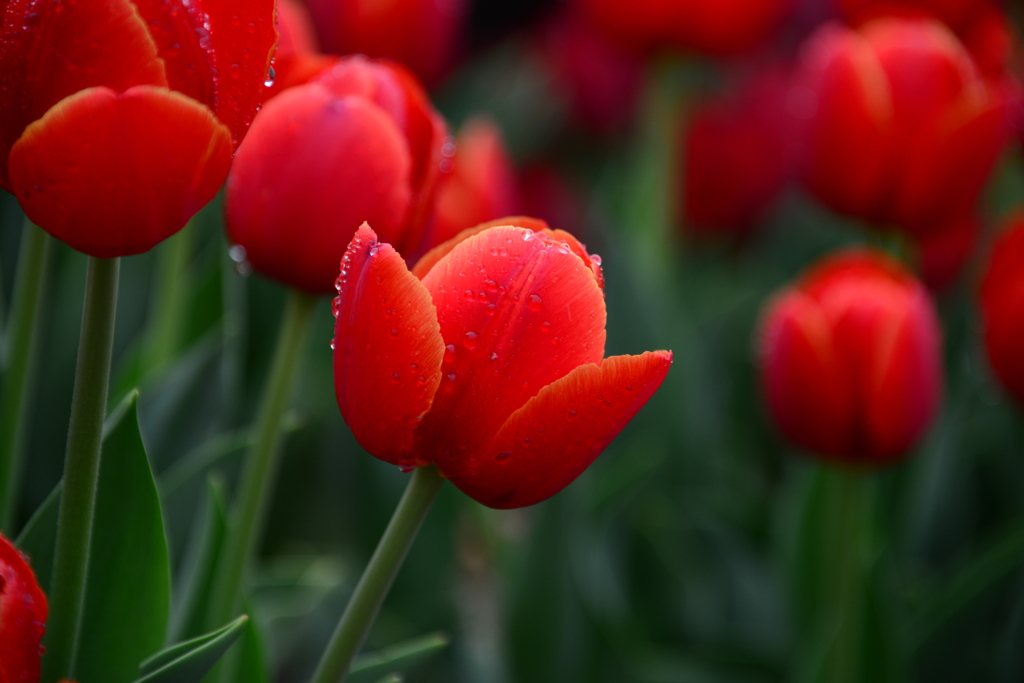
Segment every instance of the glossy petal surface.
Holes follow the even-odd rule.
[[[355,235],[343,259],[336,310],[334,360],[335,384],[338,402],[347,423],[362,446],[373,455],[394,464],[412,463],[413,431],[430,408],[441,379],[442,358],[445,350],[430,294],[420,281],[409,272],[402,257],[388,244],[379,244],[375,235],[365,223]]]
[[[37,683],[40,676],[41,639],[44,634],[48,608],[46,598],[36,581],[34,574],[25,559],[6,538],[0,535],[0,680],[12,683]]]
[[[337,96],[316,82],[287,90],[267,103],[238,153],[227,183],[226,218],[230,239],[244,247],[255,270],[310,292],[333,293],[340,259],[360,223],[370,222],[382,242],[400,243],[410,203],[408,150],[398,126],[382,108],[361,97]]]
[[[462,241],[424,276],[423,281],[433,298],[447,351],[442,371],[444,377],[433,407],[420,428],[420,452],[428,454],[449,476],[459,473],[469,466],[462,452],[481,448],[512,413],[545,387],[583,364],[599,362],[604,356],[605,310],[603,296],[588,265],[573,252],[541,234],[515,227],[496,227]]]
[[[144,252],[177,231],[216,194],[229,168],[231,156],[230,133],[205,107],[179,93],[151,86],[136,86],[119,95],[108,88],[88,88],[60,102],[26,130],[11,152],[10,167],[13,187],[28,217],[47,231],[82,252],[104,258]]]
[[[29,124],[42,116],[61,100],[85,88],[96,86],[106,86],[118,92],[140,84],[167,85],[163,62],[158,57],[156,46],[138,12],[129,0],[79,0],[61,5],[62,10],[45,9],[42,2],[23,1],[7,3],[4,9],[0,45],[0,154],[6,159],[12,146]],[[6,165],[0,163],[0,185],[10,188]]]
[[[616,356],[605,359],[599,364],[585,364],[544,388],[506,421],[487,449],[481,453],[469,472],[452,475],[452,482],[477,501],[494,508],[512,508],[535,504],[557,493],[579,476],[607,446],[660,386],[671,364],[671,352],[657,351],[635,356]]]
[[[474,227],[466,229],[450,239],[436,246],[425,254],[416,263],[412,270],[413,274],[421,279],[445,256],[449,253],[459,244],[465,240],[489,228],[505,225],[515,226],[536,232],[549,230],[547,223],[538,219],[522,216],[510,216],[485,222]]]

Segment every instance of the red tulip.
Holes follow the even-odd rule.
[[[896,459],[913,445],[932,421],[941,397],[940,332],[934,308],[924,287],[903,267],[880,252],[853,249],[824,259],[792,286],[783,290],[768,304],[761,328],[760,357],[763,387],[771,414],[786,438],[819,455],[854,464],[877,465]]]
[[[430,239],[431,244],[439,244],[454,237],[463,230],[493,219],[514,214],[518,205],[515,170],[506,152],[499,128],[490,118],[479,116],[464,123],[457,141],[450,140],[441,151],[446,158],[441,161],[442,174],[439,179],[435,198]]]
[[[6,538],[0,535],[0,680],[4,683],[38,683],[40,677],[41,639],[44,634],[48,608],[46,598],[39,586],[31,569],[25,559]]]
[[[809,40],[801,57],[810,95],[809,161],[805,181],[812,192],[831,208],[881,224],[892,224],[917,235],[927,234],[953,217],[971,213],[1006,141],[1008,131],[1004,121],[1006,104],[1001,87],[982,80],[968,53],[947,28],[933,20],[875,20],[856,32],[833,24],[822,28]]]
[[[1024,403],[1024,214],[1018,214],[1012,218],[994,246],[982,285],[980,299],[984,328],[984,341],[989,361],[997,377],[1009,392]]]
[[[276,37],[273,25],[274,0],[175,1],[135,0],[82,0],[44,3],[39,0],[16,0],[6,3],[0,34],[0,153],[8,163],[0,165],[0,186],[13,192],[32,221],[78,250],[100,258],[144,252],[177,231],[214,196],[226,176],[234,147],[240,142],[263,97],[271,53]]]
[[[736,53],[755,48],[767,39],[790,8],[791,0],[635,0],[629,3],[618,0],[577,0],[597,24],[610,38],[627,47],[641,51],[668,46],[717,55]]]
[[[459,49],[459,38],[468,3],[464,0],[390,0],[386,2],[366,2],[362,0],[307,0],[307,4],[314,18],[322,46],[329,52],[340,54],[360,53],[370,57],[392,59],[403,63],[428,84],[432,85],[440,80],[451,67]]]
[[[244,248],[253,269],[287,284],[314,293],[332,293],[338,264],[352,235],[363,221],[374,221],[383,237],[403,253],[412,254],[419,246],[438,170],[446,127],[415,79],[399,64],[354,57],[341,59],[309,83],[286,90],[266,103],[237,155],[228,178],[225,206],[227,228],[231,240]]]
[[[310,16],[306,7],[295,0],[278,0],[276,23],[279,37],[274,58],[275,80],[268,89],[265,101],[285,90],[307,82],[336,61],[333,57],[321,53]]]
[[[738,91],[705,103],[698,107],[681,141],[680,156],[684,186],[682,211],[686,227],[701,235],[748,232],[763,216],[779,195],[791,173],[792,157],[784,112],[786,81],[778,71],[764,71]]]
[[[568,233],[550,230],[536,219],[509,218],[469,230],[427,254],[411,272],[391,246],[381,242],[367,225],[360,228],[344,256],[336,305],[334,366],[336,392],[341,412],[360,444],[372,455],[407,470],[432,464],[466,494],[491,508],[515,508],[543,501],[571,483],[599,454],[655,392],[668,371],[672,353],[663,351],[604,358],[605,309],[599,263]]]

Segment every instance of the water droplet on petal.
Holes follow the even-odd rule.
[[[476,348],[477,344],[478,334],[472,331],[470,331],[465,334],[463,339],[464,345],[468,350],[472,350]]]
[[[272,64],[268,70],[267,77],[264,82],[264,86],[268,88],[273,87],[276,77],[276,73]]]
[[[567,419],[571,421],[575,419],[578,415],[577,411],[575,410],[570,410],[567,415]]]
[[[541,327],[542,331],[546,332],[550,331],[551,327],[551,323],[548,321],[546,321],[542,323]]]
[[[397,384],[401,382],[401,378],[399,374],[397,373],[392,373],[391,378],[392,383]]]
[[[444,362],[451,363],[455,361],[455,356],[456,348],[454,344],[446,345],[444,354],[443,358]]]
[[[501,462],[508,460],[511,457],[512,453],[508,451],[500,452],[496,457],[496,461]]]
[[[536,311],[540,310],[542,303],[542,299],[539,295],[535,294],[530,294],[528,301],[528,305],[531,310]]]

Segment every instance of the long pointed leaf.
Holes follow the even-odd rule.
[[[243,615],[220,629],[204,636],[171,647],[146,660],[140,667],[145,674],[134,683],[198,683],[208,673],[227,650],[243,633],[249,620],[247,616]]]

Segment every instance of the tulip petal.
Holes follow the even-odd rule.
[[[336,305],[334,364],[336,395],[342,414],[357,440],[372,455],[393,464],[411,464],[414,432],[423,415],[429,411],[441,379],[442,358],[445,351],[434,306],[427,288],[408,271],[404,261],[391,245],[378,242],[376,234],[364,223],[356,233],[344,256]]]
[[[184,94],[214,110],[215,98],[213,71],[215,67],[212,43],[203,26],[203,12],[200,3],[168,2],[164,0],[132,0],[147,26],[161,58],[164,62],[167,74],[167,83],[170,88]],[[197,26],[203,31],[201,38],[197,31]]]
[[[236,156],[228,181],[226,201],[226,223],[231,240],[245,247],[255,270],[310,292],[332,293],[339,263],[352,236],[363,221],[372,224],[383,242],[400,242],[409,208],[409,155],[401,133],[383,109],[360,97],[337,97],[317,81],[285,91],[268,102]]]
[[[505,509],[535,504],[557,493],[579,476],[619,433],[660,386],[672,363],[672,354],[664,350],[633,356],[616,356],[605,359],[599,364],[585,364],[544,388],[506,421],[486,451],[480,453],[476,462],[460,463],[458,470],[442,468],[442,473],[470,497],[490,507]]]
[[[206,107],[179,93],[153,86],[135,86],[120,95],[106,87],[88,88],[63,100],[30,126],[12,149],[9,162],[13,187],[28,217],[58,239],[87,254],[103,258],[142,253],[177,231],[218,192],[231,162],[230,133]]]
[[[487,442],[510,415],[545,387],[583,364],[600,362],[604,355],[606,313],[603,296],[588,265],[568,249],[543,235],[519,227],[503,226],[486,230],[461,242],[422,278],[436,305],[442,336],[448,346],[443,380],[434,407],[422,426],[420,452],[427,453],[440,465],[463,458],[460,452]]]
[[[44,634],[48,608],[46,598],[39,586],[31,569],[23,556],[4,537],[0,535],[0,681],[8,681],[12,683],[38,681],[40,676],[40,640]]]
[[[88,87],[105,86],[119,92],[135,85],[168,85],[164,67],[144,22],[129,0],[82,0],[60,4],[60,11],[52,7],[42,7],[42,2],[21,1],[11,3],[5,8],[0,36],[0,133],[0,155],[6,160],[12,146],[29,124],[42,116],[62,99]],[[0,164],[0,186],[11,188],[6,164]]]
[[[541,220],[524,216],[510,216],[503,218],[492,220],[462,231],[457,235],[433,248],[421,257],[412,269],[413,274],[421,279],[445,256],[463,241],[489,228],[499,226],[515,226],[538,232],[549,229],[547,223]]]

